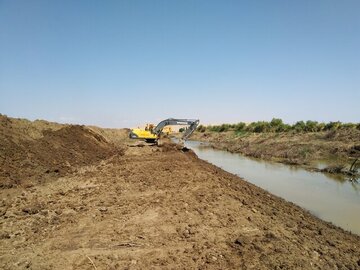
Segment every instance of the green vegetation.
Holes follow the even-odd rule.
[[[360,123],[342,123],[338,121],[334,122],[325,123],[314,121],[309,120],[305,122],[303,121],[299,121],[292,125],[287,124],[282,121],[282,119],[274,118],[270,122],[264,121],[260,121],[254,122],[247,124],[242,122],[235,124],[231,124],[211,125],[207,126],[201,125],[196,130],[203,133],[207,131],[212,132],[222,132],[233,131],[237,134],[252,133],[265,133],[269,132],[278,133],[284,132],[303,133],[315,132],[326,131],[335,131],[339,129],[356,129],[360,130]]]
[[[197,131],[202,132],[202,133],[206,131],[206,126],[200,125],[199,125],[197,129]]]

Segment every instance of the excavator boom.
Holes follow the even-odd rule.
[[[158,136],[160,135],[162,130],[165,126],[174,125],[187,125],[189,126],[185,131],[182,137],[183,140],[185,140],[189,137],[191,136],[191,135],[196,129],[199,123],[199,120],[191,119],[178,119],[170,118],[160,122],[153,130],[153,133],[157,135]]]

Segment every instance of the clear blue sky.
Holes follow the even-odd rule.
[[[334,120],[360,122],[360,0],[296,0],[203,1],[197,0],[165,1],[56,1],[0,0],[0,112],[9,116],[98,125],[108,127],[130,127],[171,117],[199,118],[203,123],[211,123],[268,120],[278,116],[288,122],[311,119],[321,121]]]

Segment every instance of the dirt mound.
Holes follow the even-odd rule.
[[[133,140],[129,139],[129,135],[130,129],[125,128],[121,129],[103,128],[98,127],[94,126],[86,126],[90,129],[96,133],[101,135],[102,136],[109,142],[113,144],[118,146],[122,146],[127,143],[133,142]]]
[[[13,141],[18,142],[21,140],[29,140],[38,139],[42,137],[45,130],[51,130],[55,131],[60,129],[66,125],[42,120],[29,121],[31,120],[16,118],[11,118],[4,115],[0,114],[0,138],[7,137],[12,139]]]
[[[45,129],[41,131],[42,136],[32,137],[27,135],[17,136],[18,127],[14,127],[11,119],[3,119],[0,134],[0,186],[7,188],[21,184],[26,184],[45,181],[50,178],[63,176],[81,166],[90,165],[108,157],[116,153],[120,153],[121,149],[115,147],[99,134],[83,126],[71,125],[65,125],[57,130]],[[40,135],[40,130],[31,126],[31,130],[35,130]]]
[[[53,181],[27,189],[12,189],[12,196],[7,196],[9,190],[0,190],[0,220],[2,215],[2,231],[0,235],[0,269],[128,269],[359,269],[360,247],[360,237],[346,232],[314,217],[307,212],[237,177],[181,151],[163,151],[161,147],[146,145],[142,147],[130,147],[123,156],[116,156],[94,166],[84,167],[76,173],[64,177],[59,181]]]
[[[160,148],[162,152],[176,152],[180,150],[181,151],[186,152],[190,150],[186,148],[185,148],[182,143],[177,143],[173,142],[170,138],[166,137],[162,137],[157,143]]]
[[[162,152],[170,152],[177,151],[181,149],[181,146],[176,144],[169,141],[161,141],[163,142],[159,142],[158,145],[160,148]]]

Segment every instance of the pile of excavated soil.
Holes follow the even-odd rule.
[[[317,218],[302,209],[199,159],[190,151],[185,153],[174,149],[145,146],[128,148],[123,156],[118,155],[58,180],[28,188],[16,188],[11,195],[0,189],[0,198],[4,199],[0,205],[1,224],[0,245],[0,269],[9,269],[172,269],[360,269],[360,237],[347,232]]]
[[[29,129],[21,128],[21,122],[2,116],[0,120],[0,187],[12,187],[13,185],[30,184],[36,182],[41,182],[51,177],[57,177],[62,176],[72,171],[79,166],[90,165],[108,157],[115,153],[116,150],[113,145],[107,142],[104,137],[83,126],[71,125],[67,125],[59,126],[55,129],[37,128],[36,124],[32,126],[26,123]],[[31,130],[32,132],[26,133],[26,130]]]
[[[4,115],[0,114],[0,138],[7,137],[12,139],[13,141],[18,142],[21,140],[28,140],[37,139],[43,137],[43,131],[48,130],[56,131],[60,129],[66,125],[53,122],[49,122],[44,120],[38,120],[32,121],[25,119],[15,118],[11,118]]]
[[[122,147],[124,144],[129,143],[134,143],[134,140],[129,138],[129,135],[130,129],[125,128],[121,129],[106,128],[102,128],[94,126],[86,126],[90,129],[96,133],[101,135],[102,136],[109,142],[117,146],[118,146]]]

